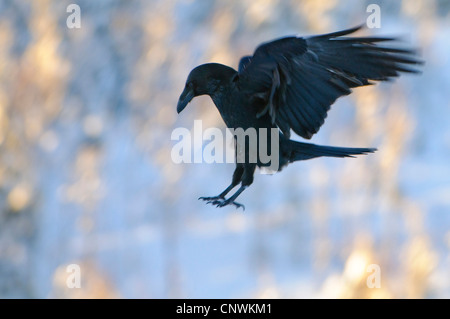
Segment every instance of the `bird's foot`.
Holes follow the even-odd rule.
[[[244,210],[245,210],[245,206],[244,205],[234,201],[230,199],[226,199],[222,198],[223,199],[218,199],[206,202],[209,203],[213,204],[211,205],[216,205],[216,207],[223,207],[229,205],[233,205],[237,208],[241,208]]]
[[[206,203],[209,203],[213,201],[221,200],[225,200],[223,199],[225,198],[219,195],[218,196],[206,197],[199,197],[198,200],[203,200],[208,202]]]

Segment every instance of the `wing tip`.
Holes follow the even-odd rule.
[[[351,28],[329,33],[313,36],[310,37],[310,39],[327,38],[334,38],[353,33],[361,29],[365,28],[366,23],[363,23],[361,24]]]

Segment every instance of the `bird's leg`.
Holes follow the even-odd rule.
[[[239,203],[235,202],[236,198],[249,186],[253,183],[254,173],[256,166],[255,164],[244,164],[244,171],[242,177],[242,182],[241,186],[232,196],[227,199],[218,199],[210,202],[212,205],[216,205],[218,207],[223,207],[231,204],[235,206],[238,208],[242,207],[244,211],[245,210],[245,206]]]
[[[197,199],[202,200],[209,202],[216,200],[222,199],[226,198],[224,197],[237,185],[233,185],[233,183],[231,183],[223,192],[216,196],[206,197],[200,197]]]
[[[223,200],[228,193],[241,182],[241,180],[244,170],[244,168],[242,164],[237,164],[236,168],[233,174],[232,182],[223,192],[216,196],[208,197],[199,197],[199,199],[207,201],[209,203],[216,200]]]

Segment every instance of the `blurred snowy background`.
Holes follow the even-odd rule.
[[[338,0],[126,1],[114,0],[52,1],[0,0],[0,298],[108,298],[232,298],[236,297],[427,298],[450,298],[450,1],[429,0],[382,1]],[[217,209],[196,199],[200,196],[216,195],[230,183],[234,164],[173,164],[170,157],[172,129],[181,126],[191,128],[195,119],[203,119],[203,127],[225,127],[209,97],[197,98],[178,118],[175,105],[189,71],[200,63],[217,62],[236,67],[241,56],[252,53],[259,43],[292,34],[307,35],[330,32],[364,23],[369,15],[365,10],[371,2],[381,7],[381,29],[366,29],[358,34],[401,35],[407,44],[419,48],[426,63],[420,76],[406,75],[392,83],[359,89],[334,105],[322,130],[312,139],[312,143],[354,147],[378,147],[377,153],[355,159],[319,159],[296,163],[274,176],[256,174],[255,182],[238,200],[246,205],[246,212],[229,207]],[[80,264],[82,281],[80,289],[69,289],[66,284],[68,264]],[[73,2],[81,7],[81,29],[68,29],[66,7]],[[381,267],[381,288],[366,287],[371,263]]]

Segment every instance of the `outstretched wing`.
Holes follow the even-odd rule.
[[[268,112],[272,119],[284,134],[290,136],[290,129],[301,136],[308,139],[316,133],[323,124],[331,105],[341,96],[350,94],[352,88],[370,84],[374,81],[385,81],[398,76],[400,72],[418,73],[411,65],[423,63],[415,57],[415,50],[388,47],[379,45],[380,42],[389,42],[397,39],[382,37],[343,37],[362,28],[357,27],[339,32],[304,38],[298,37],[289,37],[276,40],[259,46],[252,57],[247,56],[241,59],[239,67],[239,81],[241,89],[254,100],[260,100],[264,106],[256,116],[260,117]]]

